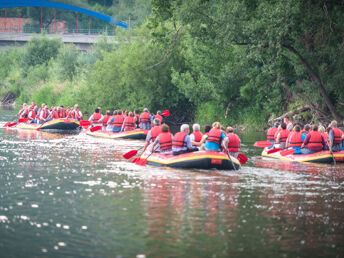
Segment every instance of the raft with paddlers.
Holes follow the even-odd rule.
[[[86,132],[86,134],[91,136],[103,138],[114,139],[131,139],[138,140],[145,139],[149,130],[137,129],[134,130],[121,132],[116,133],[114,132],[109,132],[101,130],[97,130],[92,132],[92,130]]]
[[[145,152],[136,162],[139,166],[142,160],[147,165],[161,166],[165,166],[169,167],[178,168],[193,169],[191,168],[200,169],[213,169],[213,168],[221,170],[237,170],[241,168],[239,160],[232,156],[228,156],[227,154],[222,152],[206,151],[198,151],[194,152],[191,152],[174,156],[165,154]]]
[[[277,149],[277,151],[273,150],[275,149],[264,148],[263,153],[262,151],[262,156],[272,158],[288,161],[299,162],[323,163],[332,164],[337,162],[339,163],[343,163],[344,161],[344,150],[337,152],[333,152],[333,154],[332,155],[330,151],[322,151],[309,154],[295,154],[293,153],[297,150],[290,149],[286,150]]]
[[[24,129],[35,130],[52,132],[63,133],[73,132],[80,131],[81,127],[79,122],[73,119],[69,119],[62,118],[58,119],[55,119],[47,122],[43,124],[22,123],[20,123],[16,124],[16,128],[20,129]]]

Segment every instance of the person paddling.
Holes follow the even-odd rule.
[[[147,108],[144,108],[144,112],[140,115],[140,124],[141,124],[140,128],[146,130],[150,130],[151,128],[151,116]]]
[[[78,103],[77,105],[76,103],[72,111],[70,112],[69,117],[70,118],[75,119],[73,120],[79,121],[83,120],[83,116],[81,112],[78,107]]]
[[[110,110],[106,110],[106,115],[102,117],[104,118],[101,120],[103,124],[103,127],[106,127],[107,125],[107,123],[111,117],[111,114]]]
[[[275,122],[273,126],[274,127],[269,128],[267,132],[267,141],[269,141],[273,143],[274,143],[275,138],[274,137],[277,131],[280,124],[277,122]]]
[[[281,125],[281,129],[278,133],[276,137],[275,148],[280,148],[284,149],[286,146],[286,142],[289,135],[290,131],[286,129],[286,124],[283,122]]]
[[[97,126],[102,125],[102,121],[101,121],[103,118],[102,114],[99,112],[101,112],[98,106],[97,108],[95,108],[94,112],[91,116],[88,121],[90,121],[92,124],[92,126]]]
[[[221,151],[221,148],[222,140],[226,137],[224,132],[219,128],[221,128],[221,124],[219,122],[215,122],[212,124],[212,128],[209,133],[205,145],[205,149],[209,151]]]
[[[133,113],[130,111],[127,116],[128,117],[125,117],[121,130],[122,131],[131,131],[135,129],[135,119]]]
[[[238,155],[240,150],[241,141],[238,135],[234,133],[234,129],[231,127],[227,127],[226,132],[226,136],[223,142],[223,146],[226,151],[232,156],[237,158]]]
[[[303,143],[303,141],[301,137],[302,136],[301,129],[299,125],[295,125],[292,132],[289,135],[286,142],[286,147],[288,148],[295,149],[299,149]],[[300,152],[298,153],[294,152],[294,154],[299,154]]]
[[[335,120],[333,120],[330,125],[330,129],[328,139],[328,144],[330,152],[336,152],[341,151],[342,147],[342,140],[343,132],[338,128],[337,127],[337,121]]]
[[[161,133],[158,135],[153,143],[152,148],[152,152],[159,152],[162,154],[171,154],[172,152],[172,148],[173,136],[171,132],[169,131],[169,127],[167,124],[163,124],[161,127]]]
[[[146,150],[150,143],[155,141],[156,137],[162,132],[162,129],[160,125],[160,121],[159,119],[155,119],[153,122],[153,128],[148,132],[145,140],[145,144],[144,147],[143,152]],[[157,151],[159,150],[158,148]]]
[[[113,129],[112,127],[112,132],[115,132],[116,133],[121,131],[124,120],[124,115],[123,117],[122,112],[120,109],[118,112],[117,110],[117,114],[114,118],[112,123]]]
[[[178,155],[190,152],[198,151],[198,148],[196,148],[192,147],[192,146],[189,134],[190,131],[189,126],[188,124],[183,124],[180,129],[180,132],[176,133],[173,137],[173,141],[172,145],[173,155]]]
[[[159,119],[160,120],[160,124],[163,124],[164,122],[164,117],[163,119],[162,114],[160,110],[156,112],[158,113],[151,119],[154,121],[154,119]]]
[[[198,144],[201,142],[203,135],[201,131],[200,130],[200,125],[198,124],[193,124],[192,129],[193,127],[193,131],[190,135],[190,139],[193,146],[194,147],[199,146]]]
[[[318,130],[318,126],[317,125],[313,125],[312,127],[312,131],[308,134],[307,135],[301,147],[301,153],[304,154],[309,154],[321,151],[324,148],[325,144],[324,138],[323,138],[321,134]]]

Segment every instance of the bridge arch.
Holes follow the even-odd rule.
[[[124,28],[128,28],[128,25],[124,22],[116,19],[111,16],[106,15],[101,13],[86,9],[74,6],[61,3],[44,1],[42,0],[1,0],[0,4],[0,8],[23,7],[43,7],[60,9],[64,10],[73,11],[85,14],[99,19],[107,22],[116,26],[119,26]]]

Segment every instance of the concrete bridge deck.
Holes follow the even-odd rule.
[[[90,51],[92,44],[97,43],[99,38],[102,36],[98,35],[78,34],[61,34],[63,35],[55,34],[45,34],[50,38],[61,38],[63,43],[68,44],[74,44],[79,49],[85,51]],[[11,33],[0,33],[0,50],[12,46],[19,45],[23,45],[29,41],[33,37],[40,34],[26,33],[17,34]],[[115,36],[106,36],[109,42],[118,43]]]

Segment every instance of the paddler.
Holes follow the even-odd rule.
[[[190,131],[189,126],[188,124],[183,124],[180,129],[180,132],[176,133],[173,137],[173,141],[172,146],[173,155],[178,155],[190,152],[198,151],[198,148],[196,148],[192,147],[192,146],[189,134]]]
[[[173,136],[171,132],[169,131],[169,127],[167,124],[163,124],[161,127],[161,133],[158,135],[153,143],[152,148],[152,152],[159,152],[162,154],[171,154],[172,152],[172,148]]]
[[[304,154],[309,154],[321,151],[324,148],[325,144],[324,138],[318,130],[318,124],[317,126],[316,124],[312,126],[312,131],[308,133],[301,147],[301,153]]]
[[[69,117],[70,118],[71,118],[77,121],[81,121],[83,117],[81,112],[78,107],[78,103],[77,105],[76,103],[72,111],[70,112]]]
[[[289,116],[287,115],[286,115],[283,120],[283,121],[286,125],[286,127],[287,129],[289,124],[291,125],[288,127],[292,129],[294,127],[294,123],[293,122],[289,120]]]
[[[147,108],[144,108],[143,112],[140,116],[141,129],[148,130],[152,129],[151,128],[151,116]]]
[[[124,120],[124,115],[123,117],[122,112],[120,109],[118,112],[117,110],[117,114],[113,119],[112,123],[113,129],[112,127],[112,132],[115,132],[116,133],[121,131]],[[112,120],[112,119],[113,118],[109,119]]]
[[[106,114],[107,115],[103,116],[102,123],[103,121],[103,126],[106,127],[107,125],[107,123],[111,117],[111,113],[110,110],[106,110]]]
[[[273,143],[274,143],[275,138],[274,137],[277,131],[280,124],[277,122],[275,122],[273,126],[274,127],[269,128],[267,132],[267,141],[269,141]]]
[[[276,140],[274,147],[276,148],[280,148],[284,149],[286,146],[286,142],[289,135],[290,131],[286,129],[286,124],[283,122],[281,125],[281,130],[277,133]]]
[[[342,142],[343,132],[338,128],[337,127],[337,122],[338,121],[334,120],[330,123],[330,129],[328,139],[328,144],[330,152],[336,152],[341,150],[342,148]]]
[[[135,119],[133,114],[130,110],[127,117],[125,117],[121,130],[122,131],[131,131],[135,129]]]
[[[36,115],[34,108],[36,108],[31,106],[30,106],[28,114],[29,123],[35,123]]]
[[[117,117],[118,111],[116,110],[114,110],[113,114],[110,118],[107,123],[106,131],[109,132],[113,132],[113,127],[115,119],[116,115]]]
[[[287,148],[296,149],[300,149],[300,148],[303,143],[301,129],[299,125],[295,125],[292,132],[289,135],[286,142],[286,146]],[[298,153],[294,152],[294,154],[300,154],[301,152]]]
[[[28,107],[26,103],[23,103],[22,107],[16,116],[19,116],[19,118],[26,118],[28,114]]]
[[[100,114],[100,110],[98,106],[97,108],[95,108],[94,112],[91,116],[88,121],[89,121],[93,124],[91,125],[94,126],[102,125],[102,121],[103,117],[101,113]]]
[[[215,122],[212,124],[212,128],[210,131],[208,135],[208,137],[205,143],[205,149],[208,151],[221,151],[221,145],[224,138],[226,137],[224,132],[221,129],[221,125],[219,122]]]
[[[223,146],[224,148],[231,156],[236,157],[238,156],[240,149],[241,141],[238,135],[234,133],[234,129],[233,128],[229,126],[226,130],[226,136],[223,142]]]
[[[162,117],[162,113],[159,109],[156,114],[152,119],[152,120],[157,119],[161,120],[160,121],[160,124],[163,124],[164,122],[164,118]]]
[[[162,131],[161,124],[159,119],[155,119],[153,122],[153,127],[147,134],[145,141],[145,145],[143,151],[144,152],[152,141],[153,143],[157,137]]]
[[[198,144],[201,142],[203,135],[201,131],[200,130],[200,125],[198,124],[193,124],[192,129],[193,127],[193,131],[190,135],[190,139],[193,146],[194,147],[199,146]]]

